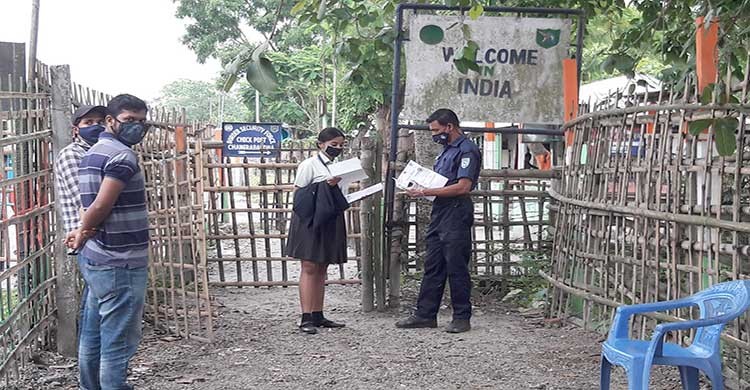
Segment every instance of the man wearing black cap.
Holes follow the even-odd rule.
[[[81,205],[78,174],[78,169],[83,156],[98,140],[100,134],[104,129],[104,119],[106,115],[106,108],[102,106],[96,106],[86,105],[79,108],[75,111],[72,122],[72,129],[74,141],[61,150],[56,158],[54,166],[55,186],[57,190],[56,196],[63,218],[63,224],[66,235],[76,229],[80,228],[80,215]],[[84,287],[82,294],[84,298],[87,294],[87,288]]]
[[[78,183],[78,169],[82,158],[85,152],[98,141],[99,135],[104,129],[104,119],[106,115],[106,107],[86,105],[77,109],[73,115],[72,130],[74,138],[73,142],[61,150],[56,159],[54,166],[55,182],[57,190],[57,198],[62,211],[63,223],[66,235],[80,226],[80,211],[81,207],[80,194]]]

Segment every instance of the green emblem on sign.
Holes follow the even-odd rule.
[[[419,34],[420,40],[426,44],[433,45],[441,43],[444,37],[444,32],[442,28],[438,26],[434,25],[427,25],[421,29]]]
[[[546,29],[537,29],[536,37],[536,41],[538,45],[544,48],[550,48],[555,46],[559,43],[560,35],[560,30]]]

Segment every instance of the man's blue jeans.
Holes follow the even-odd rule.
[[[147,267],[133,269],[108,266],[91,265],[89,260],[83,256],[79,256],[79,268],[88,287],[83,315],[79,345],[80,389],[85,390],[110,390],[133,389],[127,383],[128,362],[136,351],[142,335],[141,324],[143,312],[147,278]]]

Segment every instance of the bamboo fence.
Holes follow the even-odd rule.
[[[551,316],[567,318],[603,332],[607,330],[614,310],[619,305],[668,300],[688,296],[719,282],[748,278],[750,269],[750,141],[746,130],[748,105],[748,70],[740,84],[727,75],[727,90],[719,93],[731,93],[740,103],[721,104],[698,104],[699,93],[692,76],[687,79],[684,90],[661,89],[635,95],[614,91],[607,102],[582,104],[578,118],[564,125],[575,139],[568,149],[561,179],[555,182],[549,192],[555,200],[554,241],[551,272],[542,274],[554,288],[550,309]],[[746,315],[727,326],[722,338],[725,374],[731,388],[746,388],[750,379],[750,317]],[[713,146],[715,135],[713,127],[696,137],[687,133],[688,123],[701,118],[714,118],[724,116],[737,117],[740,125],[735,134],[737,150],[733,156],[721,157]],[[691,318],[696,311],[683,310],[637,317],[631,325],[632,337],[647,339],[657,322]],[[691,333],[675,335],[677,341],[689,344]],[[597,107],[595,112],[586,107]]]
[[[50,107],[50,74],[47,65],[36,63],[36,78],[31,82],[4,76],[0,80],[0,121],[2,157],[0,161],[0,263],[0,373],[7,386],[29,359],[32,353],[52,344],[56,319],[55,286],[55,274],[53,260],[54,226],[55,222],[53,202],[51,157],[52,145]]]

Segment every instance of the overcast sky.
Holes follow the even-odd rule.
[[[207,81],[217,77],[220,67],[218,61],[210,60],[205,64],[199,64],[194,53],[180,42],[184,30],[184,22],[174,16],[176,7],[172,0],[41,0],[38,42],[38,59],[49,65],[70,64],[73,81],[109,94],[130,93],[149,100],[157,97],[162,86],[176,79],[185,78]],[[28,45],[31,21],[31,0],[0,0],[0,41],[24,42]]]

